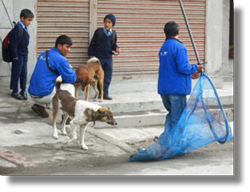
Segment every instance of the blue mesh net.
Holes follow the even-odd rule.
[[[176,126],[175,126],[169,131],[165,131],[160,135],[158,140],[149,146],[145,149],[138,149],[136,154],[130,156],[130,161],[147,161],[168,159],[177,155],[182,155],[204,146],[205,146],[214,142],[218,142],[222,144],[229,141],[233,138],[230,126],[226,115],[222,107],[219,97],[213,84],[209,78],[205,73],[202,73],[200,77],[194,87],[191,94],[186,107],[183,112]]]

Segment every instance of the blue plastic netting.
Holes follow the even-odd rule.
[[[145,149],[138,149],[137,153],[130,156],[130,161],[147,161],[168,159],[177,155],[182,155],[192,151],[198,148],[212,143],[213,142],[218,142],[222,144],[229,141],[233,138],[228,120],[226,115],[222,107],[219,97],[213,84],[209,78],[206,74],[202,73],[199,79],[195,85],[185,108],[176,126],[169,131],[164,131],[156,142],[150,145]]]

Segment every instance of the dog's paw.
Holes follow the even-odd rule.
[[[58,139],[58,135],[56,134],[54,134],[53,137],[54,139]]]
[[[83,150],[88,150],[88,147],[86,145],[82,145]]]
[[[67,136],[67,132],[65,131],[63,131],[62,134],[63,136]]]

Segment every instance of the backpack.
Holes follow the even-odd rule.
[[[7,62],[11,62],[12,60],[11,54],[10,41],[10,36],[13,31],[15,27],[7,34],[2,43],[2,57],[3,61]],[[18,39],[20,40],[19,42],[16,42],[19,44],[21,40],[22,38],[23,34],[23,30],[21,26],[19,25],[18,24],[19,28],[21,28]],[[15,26],[17,25],[16,23]]]

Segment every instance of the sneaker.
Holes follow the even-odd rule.
[[[25,90],[24,92],[20,92],[20,94],[23,98],[25,100],[29,99],[28,98],[27,92]]]
[[[109,96],[104,96],[103,99],[107,100],[111,100],[113,99]]]
[[[43,118],[48,118],[49,116],[49,115],[45,109],[46,108],[37,104],[34,104],[31,108],[37,115]]]
[[[12,92],[11,95],[12,97],[18,100],[23,100],[24,99],[20,94],[16,92]]]

